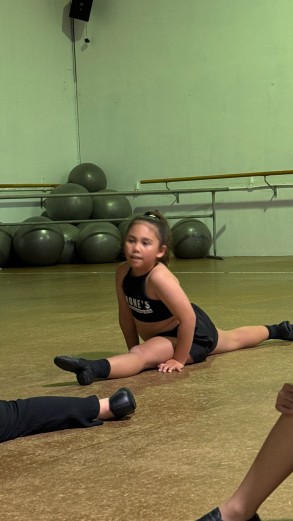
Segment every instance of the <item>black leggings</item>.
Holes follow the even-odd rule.
[[[104,422],[97,419],[100,409],[99,399],[94,395],[84,398],[49,396],[27,398],[8,401],[0,400],[0,443],[20,437],[41,433],[74,428],[85,428],[100,425]]]

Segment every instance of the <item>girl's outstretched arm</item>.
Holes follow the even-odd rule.
[[[139,344],[139,336],[137,332],[136,326],[131,312],[127,304],[122,286],[122,283],[127,271],[128,271],[129,267],[127,263],[123,263],[117,267],[116,272],[116,291],[119,309],[119,321],[120,327],[124,336],[127,347],[130,349],[134,346]]]
[[[177,279],[166,267],[162,266],[160,269],[153,270],[150,279],[150,286],[156,297],[162,301],[169,309],[178,321],[177,343],[174,350],[174,355],[173,359],[167,361],[163,364],[160,364],[159,370],[165,372],[171,372],[174,370],[181,370],[187,361],[193,340],[196,321],[196,316],[187,296],[181,287]]]

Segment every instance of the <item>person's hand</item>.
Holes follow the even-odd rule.
[[[293,415],[293,385],[291,384],[285,383],[282,388],[279,392],[277,396],[276,405],[276,409],[280,412],[284,414],[291,415]]]
[[[174,359],[170,359],[164,363],[159,364],[158,369],[159,372],[170,372],[176,371],[180,372],[184,368],[184,364],[183,364],[178,361]]]

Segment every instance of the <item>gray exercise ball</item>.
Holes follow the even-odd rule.
[[[77,226],[67,223],[62,223],[59,225],[63,233],[64,239],[64,247],[58,262],[60,264],[69,264],[77,261],[78,259],[76,248],[76,241],[80,231]]]
[[[76,244],[77,251],[80,259],[87,263],[105,263],[112,262],[116,260],[121,250],[121,236],[117,227],[110,223],[106,222],[97,222],[93,223],[90,223],[82,228],[77,239]]]
[[[12,242],[12,236],[13,234],[9,227],[4,226],[0,226],[0,267],[4,266],[8,260],[10,255],[11,248]]]
[[[173,252],[177,258],[188,259],[193,259],[205,257],[208,253],[212,243],[212,236],[207,226],[202,222],[196,219],[183,219],[175,224],[171,229],[172,233]]]
[[[18,226],[14,234],[13,241],[13,247],[20,260],[29,265],[38,266],[48,266],[58,263],[60,257],[64,246],[64,240],[63,233],[59,225],[54,223],[49,219],[43,216],[35,216],[27,219],[23,222],[28,224]],[[37,220],[40,224],[29,224],[32,222],[36,222]]]
[[[83,228],[89,224],[89,222],[84,222],[77,224],[76,227],[79,231],[80,232]]]
[[[113,221],[113,219],[117,219],[129,217],[132,213],[132,208],[130,203],[126,196],[120,194],[114,190],[107,189],[99,192],[104,195],[98,196],[93,196],[93,208],[92,219],[107,219],[114,224],[118,225],[120,221]]]
[[[84,196],[80,194],[83,194],[89,193],[85,187],[72,183],[66,183],[55,188],[51,191],[51,196],[46,198],[46,211],[49,218],[53,220],[78,220],[89,219],[92,213],[93,207],[93,201],[91,196]],[[53,197],[55,194],[73,194],[66,197]]]
[[[120,232],[122,240],[123,244],[124,243],[128,230],[129,225],[131,221],[131,219],[126,219],[128,220],[124,220],[119,223],[118,228]]]
[[[81,163],[72,169],[68,177],[68,182],[75,183],[84,187],[90,192],[97,192],[106,188],[107,186],[107,181],[106,176],[103,170],[98,166],[92,163]]]

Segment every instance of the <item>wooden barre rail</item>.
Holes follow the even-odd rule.
[[[276,175],[288,175],[293,174],[293,170],[284,170],[282,171],[256,172],[245,173],[235,174],[225,174],[202,176],[185,177],[169,178],[147,179],[140,180],[140,184],[161,183],[167,183],[174,182],[203,180],[228,179],[232,178],[253,177],[264,177]]]
[[[51,183],[52,184],[0,184],[0,189],[9,188],[53,188],[59,186],[59,184],[55,184]]]

